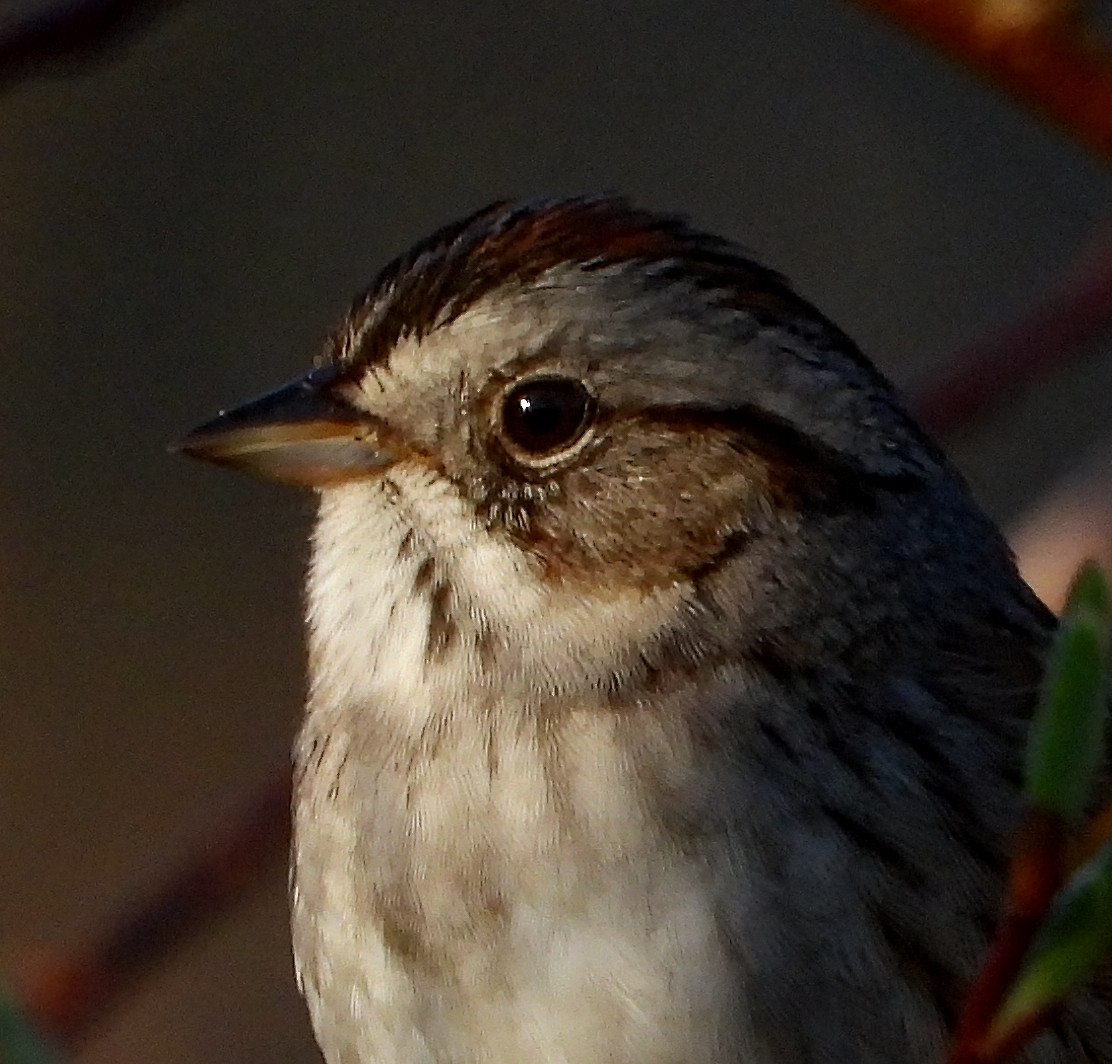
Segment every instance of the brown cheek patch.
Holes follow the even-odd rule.
[[[528,522],[515,536],[541,561],[546,579],[563,583],[582,581],[621,588],[636,587],[647,590],[687,579],[733,549],[743,549],[745,538],[760,529],[787,500],[772,484],[772,471],[760,457],[734,448],[726,435],[688,432],[676,426],[663,431],[656,430],[651,445],[626,450],[618,440],[583,467],[568,470],[561,476],[560,491],[542,505],[531,508]]]
[[[511,534],[541,562],[548,580],[652,589],[703,575],[783,519],[807,513],[828,514],[849,509],[865,513],[873,506],[877,484],[842,456],[828,454],[791,428],[749,411],[707,411],[672,407],[647,410],[612,423],[607,443],[578,466],[562,472],[547,499],[522,509],[523,518]],[[915,488],[885,480],[885,491]]]

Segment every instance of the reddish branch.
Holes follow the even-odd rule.
[[[21,981],[19,997],[26,1014],[45,1036],[62,1047],[74,1048],[91,1025],[144,973],[163,961],[174,948],[215,916],[227,912],[256,886],[277,855],[284,851],[288,837],[289,777],[285,774],[269,783],[235,821],[230,831],[209,843],[164,887],[140,902],[98,941],[76,951],[47,955]]]
[[[17,19],[0,20],[0,83],[43,68],[60,60],[89,59],[119,42],[125,33],[143,27],[155,14],[179,0],[59,0],[53,3],[40,3],[32,13]]]
[[[1056,815],[1040,810],[1030,810],[1016,841],[1009,880],[1006,912],[979,976],[967,995],[954,1038],[947,1064],[994,1064],[1008,1060],[1046,1021],[1043,1015],[1035,1016],[1001,1042],[993,1042],[989,1036],[993,1019],[1020,971],[1023,961],[1066,875],[1069,836],[1067,826]]]
[[[861,4],[886,16],[984,77],[1044,117],[1057,124],[1107,159],[1112,159],[1112,51],[1072,14],[1077,5],[1051,0],[857,0]]]
[[[1073,362],[1086,347],[1112,328],[1112,248],[1106,246],[1088,260],[1070,284],[1039,301],[1020,318],[989,337],[959,350],[913,398],[914,413],[924,426],[936,436],[951,435],[986,416],[1025,385]]]

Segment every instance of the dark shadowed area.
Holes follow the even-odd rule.
[[[1011,319],[1109,235],[1110,174],[1078,147],[892,29],[841,0],[560,3],[443,2],[302,4],[286,0],[182,0],[93,63],[0,83],[0,720],[0,971],[93,933],[164,876],[285,761],[302,694],[301,579],[312,499],[168,456],[165,444],[203,417],[305,369],[337,316],[384,262],[432,229],[501,195],[551,195],[615,188],[647,206],[688,212],[699,226],[737,239],[788,277],[904,387],[913,388],[953,349]],[[81,1059],[91,1064],[309,1063],[317,1058],[291,975],[281,857],[263,890],[194,939],[94,1032]],[[1028,389],[1002,416],[948,444],[995,517],[1019,515],[1106,430],[1112,345],[1103,344],[1045,389]]]

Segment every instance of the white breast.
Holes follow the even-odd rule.
[[[407,482],[403,470],[393,487],[359,483],[328,493],[316,537],[310,596],[312,692],[298,753],[293,892],[294,941],[298,970],[328,1064],[602,1064],[710,1064],[739,1056],[738,988],[721,949],[707,873],[680,854],[654,819],[637,772],[657,755],[677,772],[690,763],[683,736],[661,724],[638,727],[638,756],[631,760],[623,716],[605,709],[599,680],[655,611],[675,608],[664,596],[636,613],[613,602],[589,619],[552,603],[516,552],[477,535],[448,499],[420,517],[426,538],[403,545],[416,517],[403,508],[427,502],[436,485]],[[430,597],[414,586],[432,588],[441,577],[453,579],[455,622],[463,626],[452,649],[429,654]],[[483,626],[490,642],[481,661],[468,622]]]

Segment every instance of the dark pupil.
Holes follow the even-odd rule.
[[[506,434],[518,447],[532,454],[541,454],[562,448],[575,441],[586,427],[591,399],[583,386],[572,380],[552,379],[528,382],[513,390],[506,399],[503,414],[503,423]]]

